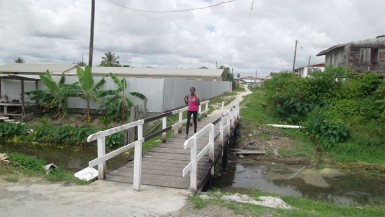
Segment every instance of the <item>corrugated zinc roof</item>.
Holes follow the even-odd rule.
[[[18,63],[11,63],[13,64],[8,64],[0,66],[0,73],[45,73],[47,69],[48,71],[52,73],[59,73],[66,72],[72,70],[76,68],[76,64],[38,64]]]
[[[385,45],[385,36],[381,36],[371,39],[369,39],[357,41],[352,42],[343,44],[339,44],[331,47],[327,49],[322,51],[315,56],[320,56],[325,55],[330,52],[336,49],[342,48],[348,45],[355,45],[366,46],[381,45]]]
[[[222,73],[223,73],[223,69],[176,69],[154,68],[143,68],[121,67],[92,67],[92,73],[95,74],[106,75],[111,72],[117,75],[134,76],[140,76],[147,77],[151,76],[166,77],[191,77],[216,78],[221,77]]]

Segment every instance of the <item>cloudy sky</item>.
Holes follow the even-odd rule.
[[[93,65],[99,64],[104,53],[110,51],[119,56],[120,63],[138,67],[183,68],[216,67],[216,63],[234,68],[234,72],[243,75],[252,75],[265,76],[274,71],[291,70],[293,63],[295,40],[299,40],[296,67],[307,65],[311,55],[311,64],[322,63],[325,59],[314,55],[336,44],[371,38],[385,34],[385,0],[235,0],[231,1],[225,0],[96,0],[94,52]],[[91,0],[0,0],[0,64],[13,63],[17,57],[23,58],[26,63],[76,63],[83,59],[87,64],[90,33]],[[155,11],[168,11],[207,7],[217,5],[219,6],[174,13],[159,13]],[[156,12],[144,12],[150,10]]]

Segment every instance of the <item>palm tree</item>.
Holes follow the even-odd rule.
[[[91,120],[90,115],[90,100],[95,101],[97,101],[99,96],[102,95],[103,91],[99,89],[105,84],[105,81],[103,77],[99,82],[94,85],[94,82],[91,71],[90,66],[86,66],[84,70],[80,67],[78,65],[77,70],[77,75],[79,80],[80,88],[79,93],[78,91],[78,96],[86,100],[87,104],[86,105],[85,117],[88,123]]]
[[[19,57],[15,59],[15,63],[25,63],[25,61],[20,57]]]
[[[101,60],[100,66],[106,67],[110,67],[121,66],[121,65],[118,60],[120,58],[119,56],[115,56],[115,53],[108,52],[104,54],[106,55],[102,57],[102,62]]]

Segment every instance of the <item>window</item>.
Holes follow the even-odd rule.
[[[360,62],[362,63],[366,63],[370,62],[371,49],[369,48],[361,48],[360,51]]]
[[[385,49],[379,49],[378,52],[378,61],[381,62],[385,62]]]

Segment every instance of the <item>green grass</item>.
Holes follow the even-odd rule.
[[[317,201],[299,197],[281,197],[286,203],[294,208],[290,210],[277,209],[273,209],[255,205],[224,201],[220,199],[222,195],[230,194],[227,192],[220,192],[215,190],[207,193],[213,199],[204,200],[198,196],[191,197],[190,200],[196,208],[202,208],[211,204],[225,207],[232,210],[237,214],[245,216],[272,216],[295,217],[332,217],[336,216],[341,217],[376,217],[385,216],[385,204],[375,205],[353,206],[341,206],[326,202]],[[256,200],[260,196],[275,196],[273,195],[257,191],[247,193],[250,197]]]
[[[240,92],[245,92],[245,87],[241,86],[236,87],[233,91]]]
[[[43,159],[38,159],[34,157],[22,154],[16,153],[7,153],[7,156],[9,156],[9,164],[0,166],[0,176],[2,176],[4,180],[11,182],[16,182],[19,180],[19,176],[31,177],[33,176],[42,177],[49,181],[65,181],[66,183],[81,184],[89,184],[76,178],[75,178],[72,172],[65,171],[64,169],[59,168],[51,170],[47,175],[43,167],[45,162]]]

